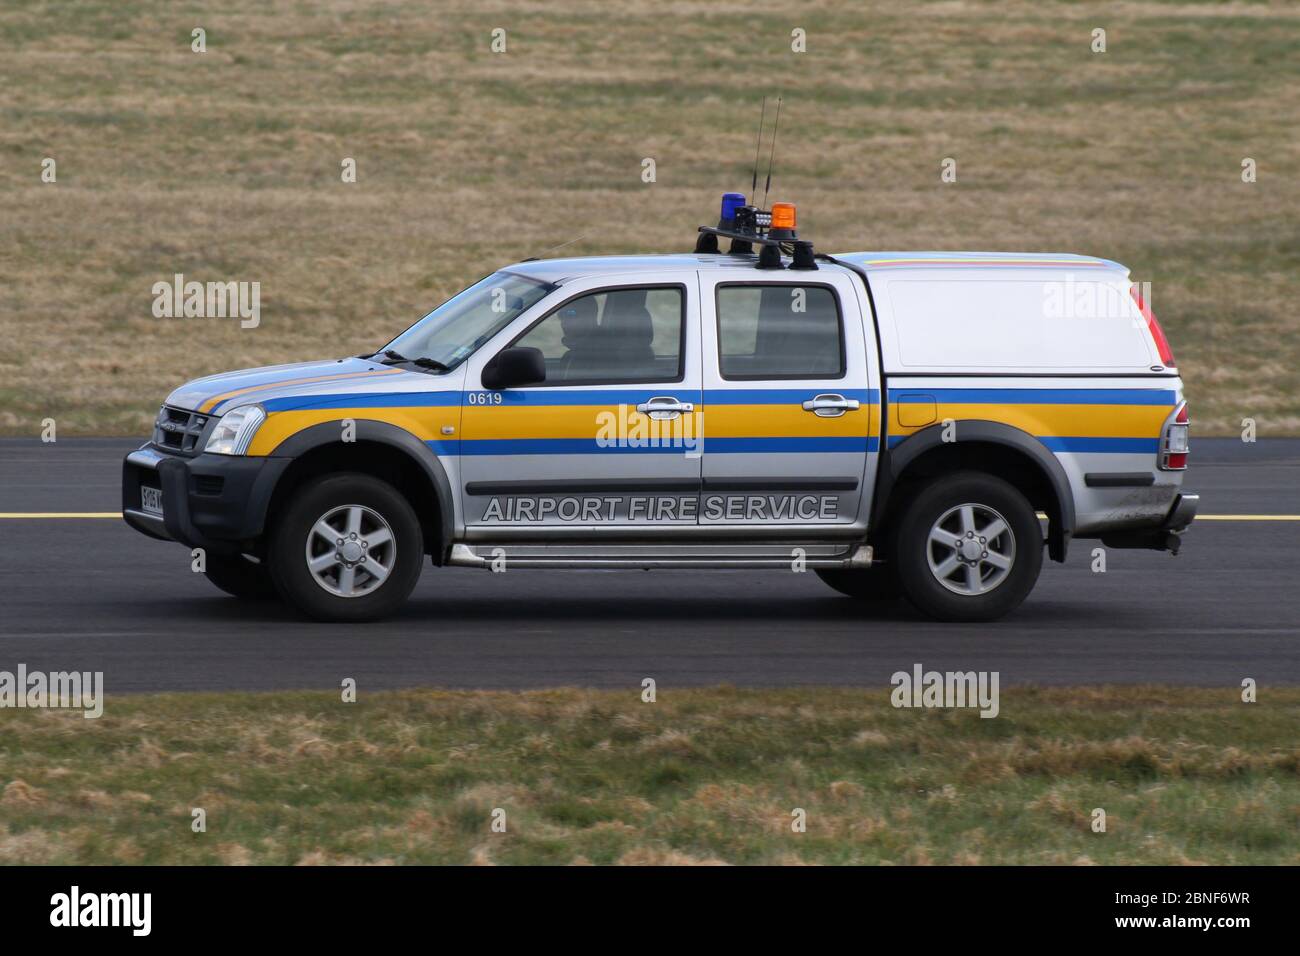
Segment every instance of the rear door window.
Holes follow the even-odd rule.
[[[820,379],[841,377],[844,373],[844,354],[842,320],[837,298],[833,290],[824,286],[776,284],[736,284],[719,286],[717,290],[717,311],[720,371],[723,378],[729,380],[768,379]]]

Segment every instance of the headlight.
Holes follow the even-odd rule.
[[[246,405],[235,408],[224,414],[217,423],[204,447],[206,452],[229,455],[245,455],[255,433],[267,416],[260,405]]]

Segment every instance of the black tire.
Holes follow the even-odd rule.
[[[860,600],[881,603],[899,600],[903,596],[892,564],[881,563],[868,569],[824,569],[815,571],[819,578],[834,590],[844,595]]]
[[[919,489],[905,506],[898,523],[894,544],[895,565],[904,597],[921,612],[938,620],[957,622],[984,622],[998,619],[1018,607],[1033,588],[1041,569],[1043,554],[1043,533],[1034,509],[1020,492],[1003,480],[981,472],[966,471],[942,477]],[[982,576],[1002,574],[986,591],[958,593],[950,588],[967,587],[971,580],[964,564],[957,565],[946,587],[939,575],[948,557],[956,555],[957,549],[930,542],[931,528],[949,512],[968,504],[991,511],[1003,519],[1012,538],[996,537],[998,549],[994,557],[1010,552],[1009,568],[999,569],[984,563],[977,545],[967,560],[980,562],[973,572],[977,588],[986,586]],[[954,530],[954,542],[968,536]],[[959,510],[952,520],[960,522],[964,517]],[[941,570],[931,570],[932,559]]]
[[[227,555],[208,553],[205,558],[205,575],[216,587],[230,595],[246,600],[265,600],[275,598],[277,594],[266,564],[255,562],[243,554]]]
[[[407,599],[417,582],[422,569],[424,554],[422,531],[418,517],[407,499],[390,484],[365,474],[340,473],[319,478],[297,490],[271,531],[267,560],[275,587],[284,600],[309,616],[322,621],[349,622],[373,620],[391,613]],[[309,540],[317,521],[335,509],[357,505],[379,516],[392,530],[392,549],[388,576],[367,592],[347,597],[328,591],[309,567],[306,556]]]

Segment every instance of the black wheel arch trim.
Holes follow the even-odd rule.
[[[992,421],[963,419],[953,422],[955,442],[981,442],[1002,445],[1023,453],[1037,464],[1047,479],[1056,500],[1056,512],[1049,511],[1048,552],[1053,561],[1065,561],[1076,518],[1072,487],[1063,467],[1054,454],[1034,436],[1012,426]],[[889,498],[897,480],[915,460],[928,451],[945,444],[943,423],[936,423],[906,437],[896,445],[882,452],[882,466],[879,470],[875,499],[872,507],[871,526],[876,527],[885,519]]]
[[[439,514],[439,540],[436,548],[430,549],[436,562],[440,563],[454,538],[455,522],[454,499],[450,482],[438,454],[424,442],[407,430],[386,422],[360,418],[351,420],[355,423],[355,440],[388,445],[404,453],[416,463],[431,482],[438,500]],[[270,453],[271,457],[297,458],[317,448],[339,444],[344,418],[307,427],[286,438]]]

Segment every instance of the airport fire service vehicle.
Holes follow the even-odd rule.
[[[1179,490],[1188,456],[1189,413],[1172,353],[1156,319],[1117,262],[1083,255],[962,252],[853,252],[824,256],[796,232],[795,207],[778,202],[766,211],[727,193],[717,227],[700,227],[694,253],[520,261],[461,291],[371,355],[234,372],[190,381],[165,398],[151,440],[124,460],[123,513],[132,528],[205,551],[206,574],[217,587],[242,598],[277,595],[312,617],[338,621],[373,619],[391,612],[409,596],[425,564],[490,568],[712,568],[811,570],[837,591],[868,602],[903,597],[929,616],[952,621],[994,620],[1020,605],[1039,575],[1044,552],[1062,562],[1073,538],[1099,539],[1107,547],[1176,551],[1199,500]]]

